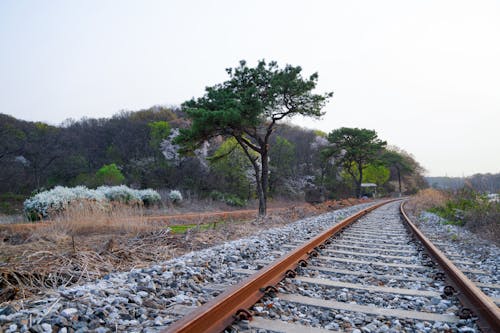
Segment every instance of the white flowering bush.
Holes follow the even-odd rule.
[[[24,211],[27,217],[31,220],[36,220],[47,217],[51,214],[61,212],[69,206],[70,204],[84,200],[98,202],[96,203],[119,202],[129,204],[137,204],[152,205],[160,202],[160,195],[155,191],[151,189],[139,190],[129,188],[126,186],[123,185],[119,186],[102,186],[96,189],[89,189],[84,186],[79,186],[71,188],[61,186],[57,186],[50,190],[41,192],[24,201]]]
[[[70,202],[76,199],[76,195],[71,189],[61,186],[57,186],[53,189],[48,191],[43,191],[28,199],[24,203],[24,210],[30,219],[35,219],[48,216],[48,210],[51,209],[57,211],[61,210]]]
[[[144,190],[139,190],[140,198],[142,201],[144,205],[148,206],[159,203],[161,201],[161,197],[159,193],[151,189],[146,189]]]
[[[118,186],[100,186],[95,190],[103,194],[107,200],[112,201],[130,204],[139,203],[141,200],[140,193],[138,190],[132,189],[124,185]]]
[[[58,187],[64,188],[73,192],[78,199],[86,199],[98,201],[102,201],[106,199],[105,195],[102,192],[90,189],[84,186],[79,186],[72,188],[68,188],[60,186]]]
[[[181,192],[177,190],[171,190],[169,194],[169,198],[172,202],[176,203],[182,201],[183,199]]]

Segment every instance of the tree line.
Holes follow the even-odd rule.
[[[321,117],[324,113],[322,109],[332,96],[332,91],[321,94],[314,93],[318,79],[318,74],[314,73],[308,77],[304,77],[300,66],[287,65],[281,69],[274,60],[268,63],[264,60],[259,61],[256,67],[249,67],[243,59],[237,67],[226,69],[229,79],[219,84],[206,88],[203,96],[186,102],[182,105],[190,121],[190,127],[180,130],[180,134],[175,138],[175,142],[180,145],[180,152],[185,155],[191,153],[206,142],[219,137],[234,140],[234,147],[239,147],[253,168],[256,192],[259,202],[259,215],[266,215],[266,205],[270,182],[270,166],[271,138],[279,122],[298,115],[317,118]],[[379,140],[374,130],[341,128],[328,134],[327,138],[330,145],[320,151],[323,163],[330,160],[336,167],[334,173],[340,169],[351,179],[354,187],[354,194],[358,197],[362,196],[363,173],[370,165],[375,172],[377,166],[381,167],[384,162],[398,171],[399,190],[401,190],[401,172],[415,173],[420,168],[415,161],[409,162],[408,157],[395,151],[383,153],[387,142]]]
[[[0,113],[0,193],[27,194],[57,185],[93,187],[123,183],[136,188],[179,189],[187,195],[201,198],[210,197],[237,204],[244,204],[245,200],[258,199],[261,215],[265,214],[267,197],[304,198],[310,201],[364,195],[361,184],[367,182],[377,183],[379,192],[413,192],[424,185],[422,174],[423,170],[411,155],[379,139],[373,129],[343,128],[326,133],[291,125],[285,121],[295,115],[320,117],[323,113],[322,109],[333,93],[316,94],[312,92],[318,80],[316,73],[304,78],[301,73],[302,68],[288,65],[282,69],[274,62],[261,61],[253,69],[242,61],[237,68],[227,70],[229,79],[223,83],[207,88],[204,96],[186,102],[179,109],[156,106],[146,110],[121,112],[110,118],[69,120],[56,127],[45,123],[25,121]]]
[[[500,173],[493,174],[491,173],[482,174],[478,173],[470,176],[464,177],[426,177],[426,180],[431,187],[439,189],[450,190],[458,190],[464,188],[470,189],[481,192],[496,193],[500,193]]]

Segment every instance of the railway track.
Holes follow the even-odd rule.
[[[481,276],[492,272],[476,269],[470,260],[449,254],[450,260],[416,229],[412,223],[405,223],[400,216],[399,201],[372,207],[370,213],[364,211],[337,224],[319,236],[313,236],[307,243],[291,243],[269,254],[269,258],[260,262],[261,270],[236,269],[235,273],[249,275],[247,279],[223,292],[213,300],[201,306],[170,326],[163,332],[219,332],[224,330],[238,332],[373,332],[413,331],[418,332],[500,332],[500,313],[495,301],[500,302],[496,296],[500,285],[481,283]],[[491,298],[481,292],[480,288],[489,293]]]

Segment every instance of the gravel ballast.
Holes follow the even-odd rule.
[[[484,239],[469,231],[463,227],[449,224],[447,221],[432,213],[423,212],[417,220],[417,226],[443,253],[453,260],[466,260],[472,264],[456,264],[460,268],[470,268],[486,272],[488,274],[483,274],[465,273],[473,281],[491,284],[500,284],[500,248],[491,242]],[[500,289],[488,288],[480,287],[489,297],[500,297]]]
[[[444,282],[432,279],[438,271],[437,267],[424,266],[427,260],[421,251],[404,229],[399,214],[399,202],[386,205],[367,215],[335,237],[334,241],[321,252],[319,257],[310,259],[309,266],[299,271],[298,277],[292,279],[288,278],[281,282],[278,289],[281,294],[274,298],[268,297],[252,308],[254,312],[265,319],[279,320],[281,322],[348,332],[478,332],[474,319],[459,319],[455,316],[461,308],[456,296],[443,296]],[[345,250],[360,253],[335,255],[335,258],[362,261],[367,263],[340,262],[323,258],[328,250],[335,249],[338,241],[348,244],[347,240],[353,240],[357,243],[370,244],[370,253],[374,254],[388,246],[391,250],[407,250],[404,260],[379,257],[375,259],[363,256],[367,251]],[[378,315],[334,308],[324,308],[320,306],[286,301],[286,295],[298,295],[311,299],[330,300],[337,303],[355,306],[365,306],[386,309],[386,315]],[[404,318],[390,315],[399,310],[424,312],[424,316],[432,314],[448,316],[448,322]],[[399,294],[393,290],[382,292],[366,288],[388,287],[422,291],[432,295],[424,296]],[[334,274],[326,273],[320,268],[347,271],[351,271],[355,274]],[[385,234],[394,234],[400,245],[391,242],[391,236]],[[323,280],[301,281],[301,276]],[[339,281],[339,286],[325,285],[331,281]],[[361,286],[342,287],[342,285],[356,284]],[[386,278],[395,275],[397,279]],[[405,279],[411,277],[420,281]],[[409,263],[410,267],[400,267]]]
[[[343,209],[291,223],[284,227],[270,229],[250,237],[226,243],[203,250],[189,253],[178,258],[148,267],[120,273],[112,273],[93,283],[52,290],[42,298],[1,304],[0,309],[0,332],[159,332],[191,310],[217,296],[230,285],[237,283],[247,276],[237,271],[243,269],[260,269],[270,260],[289,250],[285,245],[301,243],[373,203],[369,203]],[[396,318],[390,316],[376,315],[290,303],[275,297],[266,297],[252,308],[258,316],[315,327],[352,332],[476,332],[477,328],[472,320],[461,320],[457,323],[448,323]],[[367,285],[410,289],[442,293],[444,283],[431,279],[437,270],[431,267],[422,269],[336,262],[315,258],[310,261],[310,266],[298,271],[300,276]],[[427,297],[363,291],[356,289],[329,287],[287,278],[278,285],[280,292],[356,304],[450,315],[458,312],[460,306],[455,297]],[[435,215],[424,215],[418,224],[422,231],[440,243],[440,247],[478,264],[477,268],[490,272],[489,276],[474,276],[474,280],[490,283],[498,283],[497,267],[500,259],[498,248],[486,242],[478,244],[469,242],[471,236],[442,224]],[[397,254],[398,247],[389,248],[379,254],[406,256],[404,260],[387,259],[387,263],[396,263],[422,265],[425,261],[415,243],[406,244],[409,238],[402,234],[400,251],[413,251]],[[365,223],[397,229],[398,203],[391,203],[362,218]],[[351,275],[324,272],[313,267],[323,267],[355,271],[364,275]],[[349,254],[337,254],[335,258],[383,262],[384,258],[363,258]],[[347,229],[336,239],[359,238],[359,230],[350,234]],[[360,251],[336,247],[334,241],[329,248],[336,250],[373,253],[369,246]],[[232,328],[234,332],[246,329],[243,323]],[[391,279],[390,276],[398,276],[404,279]]]
[[[179,318],[189,309],[203,304],[220,293],[224,286],[235,284],[246,276],[232,272],[237,268],[259,268],[263,265],[256,262],[269,258],[269,253],[293,241],[303,241],[373,203],[367,203],[346,208],[295,222],[284,227],[267,230],[250,237],[230,242],[200,251],[190,253],[178,258],[149,267],[120,273],[112,273],[92,283],[49,291],[43,298],[2,304],[0,308],[0,331],[9,332],[131,332],[158,332]]]

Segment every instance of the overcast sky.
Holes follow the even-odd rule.
[[[294,123],[328,132],[342,126],[375,129],[381,138],[412,153],[431,175],[465,176],[480,172],[500,172],[500,1],[481,1],[433,0],[403,1],[236,1],[89,1],[40,1],[0,0],[0,112],[22,119],[57,124],[68,118],[108,117],[122,110],[136,110],[156,105],[177,105],[194,96],[202,96],[205,86],[222,82],[227,78],[224,68],[237,66],[239,60],[245,59],[253,66],[258,59],[275,60],[281,65],[302,65],[304,74],[319,73],[318,92],[333,91],[334,97],[325,109],[327,115],[320,121],[297,119]]]

